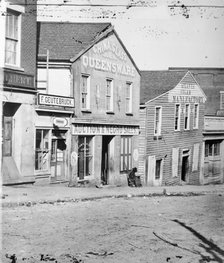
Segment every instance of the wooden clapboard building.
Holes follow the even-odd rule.
[[[203,145],[204,149],[203,153],[204,155],[204,169],[202,181],[203,184],[214,183],[224,183],[224,68],[193,68],[188,68],[191,72],[203,90],[207,98],[205,105],[205,117],[203,135],[204,141]],[[186,68],[170,68],[170,70],[186,70]]]
[[[36,125],[36,141],[42,140],[43,149],[36,149],[37,160],[36,173],[38,178],[45,177],[51,181],[59,179],[69,180],[73,184],[84,182],[90,182],[96,184],[127,184],[127,172],[132,168],[138,165],[139,104],[140,74],[133,60],[110,23],[45,23],[39,22],[38,27],[38,99]],[[75,102],[67,106],[59,101],[68,103],[72,98]],[[64,149],[60,145],[60,140],[64,140]],[[46,161],[38,163],[38,158]],[[44,83],[48,83],[47,89]],[[47,58],[42,55],[48,54]]]
[[[190,184],[200,184],[203,162],[202,158],[203,142],[204,106],[206,98],[204,93],[190,72],[182,71],[141,71],[140,119],[141,119],[139,145],[139,172],[145,184],[155,186],[161,185]]]
[[[35,113],[34,108],[36,92],[35,80],[36,70],[36,0],[6,1],[2,0],[0,6],[0,60],[0,103],[0,115],[3,126],[1,139],[3,139],[1,148],[2,152],[1,157],[2,170],[0,172],[3,185],[26,183],[33,183],[35,179],[34,176],[34,145],[33,140],[35,131],[34,120]]]

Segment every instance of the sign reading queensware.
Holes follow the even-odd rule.
[[[38,101],[39,105],[48,105],[55,106],[70,107],[74,107],[74,98],[66,97],[57,96],[44,94],[38,94]]]
[[[106,39],[101,42],[93,46],[91,52],[86,54],[82,56],[82,63],[84,67],[89,67],[98,70],[126,76],[134,77],[136,72],[135,68],[131,65],[126,54],[122,49],[120,45],[115,40],[107,39]]]
[[[89,135],[134,135],[132,136],[140,134],[139,133],[139,127],[133,126],[112,125],[100,125],[96,124],[92,125],[86,124],[73,124],[72,127],[72,134],[75,135],[82,135],[80,134]]]

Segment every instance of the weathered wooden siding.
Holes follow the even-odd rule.
[[[145,156],[146,142],[146,108],[140,108],[139,112],[140,126],[139,143],[139,157],[138,174],[140,175],[142,183],[145,184],[145,180],[146,180],[145,176],[146,166]]]
[[[189,159],[189,184],[199,184],[199,180],[201,156],[202,144],[203,138],[202,133],[204,118],[204,105],[203,103],[199,105],[199,118],[198,129],[193,129],[193,109],[194,103],[190,104],[190,130],[184,130],[184,107],[185,103],[181,104],[180,125],[180,131],[174,131],[174,121],[175,103],[168,103],[168,93],[148,103],[146,107],[146,124],[145,133],[146,131],[145,143],[146,147],[145,158],[155,155],[157,159],[163,159],[164,163],[163,162],[162,185],[168,185],[179,184],[181,171],[182,153],[183,149],[188,149],[190,154]],[[162,108],[162,117],[161,138],[154,138],[154,121],[155,107],[160,105]],[[178,177],[172,176],[172,148],[179,148],[178,173]],[[194,144],[199,144],[198,169],[192,172],[193,154]],[[141,138],[142,144],[144,148],[143,140],[145,139]],[[144,135],[143,129],[145,128],[143,126],[141,131]],[[143,153],[143,149],[140,149],[140,152]]]

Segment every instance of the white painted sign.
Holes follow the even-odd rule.
[[[74,98],[66,97],[57,96],[44,94],[38,94],[38,99],[39,105],[48,105],[57,106],[70,107],[74,107]]]
[[[53,119],[53,123],[55,126],[62,127],[66,127],[68,124],[68,118],[61,118],[57,117]]]
[[[86,135],[138,135],[139,133],[139,127],[134,126],[130,126],[112,125],[98,125],[78,124],[73,124],[72,127],[72,134],[75,135],[83,134]]]

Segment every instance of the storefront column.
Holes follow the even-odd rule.
[[[99,184],[101,184],[101,171],[102,153],[102,136],[100,135],[94,137],[94,145],[93,149],[94,159],[94,177],[96,185]]]
[[[78,179],[78,135],[74,135],[72,136],[71,137],[71,143],[70,160],[70,172],[69,185],[70,187],[75,186],[77,185]]]

